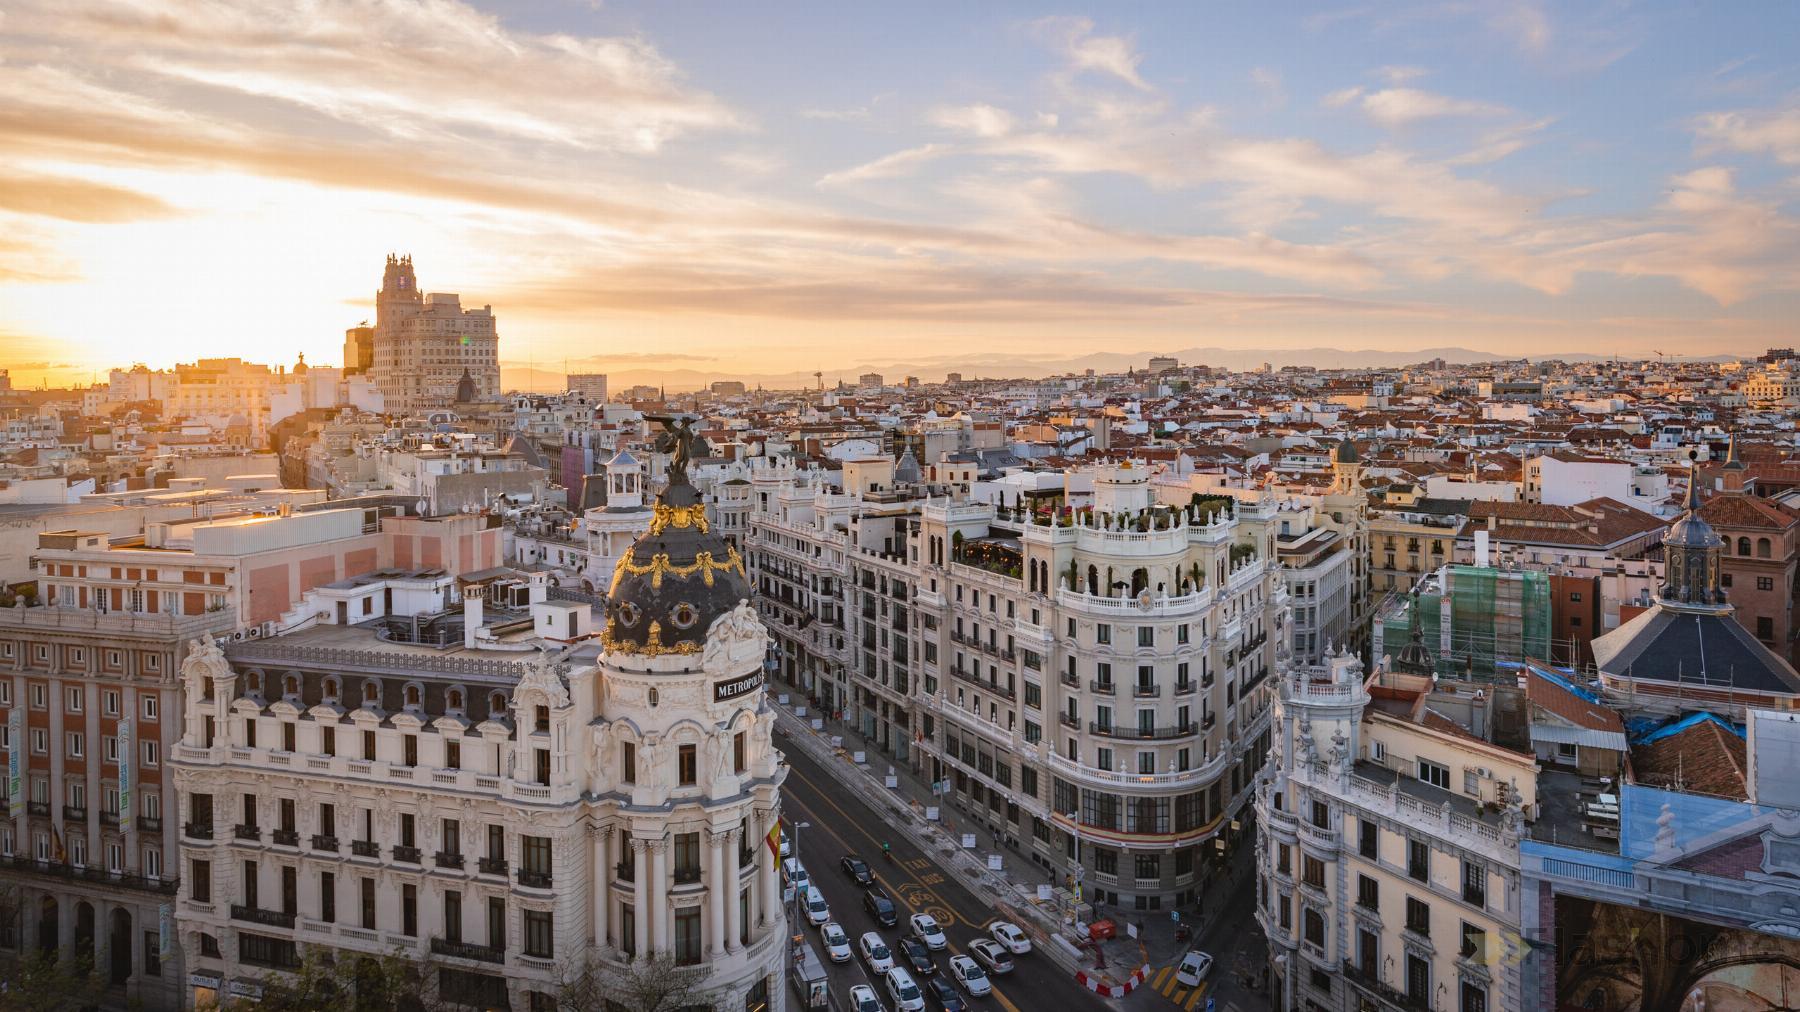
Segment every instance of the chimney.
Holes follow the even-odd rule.
[[[529,603],[535,605],[547,601],[548,579],[548,574],[541,572],[534,572],[529,575]]]
[[[464,649],[475,649],[479,631],[483,624],[485,585],[474,585],[465,589],[463,594],[464,638]]]
[[[1485,530],[1477,530],[1474,534],[1474,566],[1479,567],[1489,567],[1489,532]],[[1490,525],[1493,518],[1490,517]]]

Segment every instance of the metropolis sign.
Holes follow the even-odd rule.
[[[760,671],[737,679],[714,683],[714,702],[722,702],[747,694],[762,686],[764,677]]]

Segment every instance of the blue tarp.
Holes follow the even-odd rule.
[[[1710,712],[1700,711],[1675,720],[1660,722],[1639,717],[1628,723],[1628,733],[1632,744],[1648,744],[1682,732],[1700,723],[1709,721],[1729,731],[1741,739],[1746,737],[1745,731],[1740,727]]]

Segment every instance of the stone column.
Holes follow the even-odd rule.
[[[604,952],[608,950],[607,939],[610,926],[609,919],[610,909],[611,847],[613,832],[612,828],[600,828],[595,830],[593,847],[594,861],[592,913],[593,919],[593,944]]]
[[[636,959],[649,958],[650,886],[650,874],[646,852],[646,841],[634,837],[630,842],[634,866],[634,936]]]
[[[709,937],[708,950],[713,958],[723,955],[725,939],[725,907],[728,895],[733,891],[730,882],[726,880],[723,847],[727,836],[722,833],[711,833],[709,841],[709,851],[706,875],[708,880],[707,901],[707,932]]]
[[[733,829],[724,834],[725,868],[724,896],[726,928],[725,946],[727,951],[734,953],[741,949],[739,939],[743,930],[740,907],[741,863],[739,849],[740,829]]]
[[[652,865],[650,889],[651,905],[654,911],[654,946],[656,954],[666,954],[672,950],[672,938],[668,891],[669,887],[669,842],[666,838],[650,842]]]
[[[759,840],[756,850],[759,869],[758,877],[761,887],[757,905],[758,909],[758,925],[768,925],[774,923],[780,904],[780,893],[778,881],[776,856],[763,840]],[[776,817],[770,813],[771,821]]]

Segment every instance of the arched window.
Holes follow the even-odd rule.
[[[328,676],[323,680],[322,687],[323,697],[328,700],[336,700],[339,695],[339,684],[338,679],[334,676]]]
[[[415,708],[419,706],[421,695],[418,685],[406,685],[404,692],[404,705],[409,708]]]
[[[496,691],[491,694],[489,702],[490,716],[503,717],[507,709],[506,697],[503,692]]]
[[[375,704],[379,702],[379,683],[371,680],[363,682],[363,699],[366,704]]]
[[[447,694],[447,708],[454,711],[463,709],[463,692],[459,689],[450,689]]]
[[[251,671],[248,676],[247,685],[250,692],[261,692],[262,688],[262,676],[260,672],[256,671]]]
[[[1748,537],[1739,537],[1737,543],[1737,554],[1741,556],[1749,556],[1751,553],[1750,540]]]
[[[1772,544],[1769,538],[1764,537],[1757,540],[1756,551],[1757,558],[1770,558],[1772,551]]]

